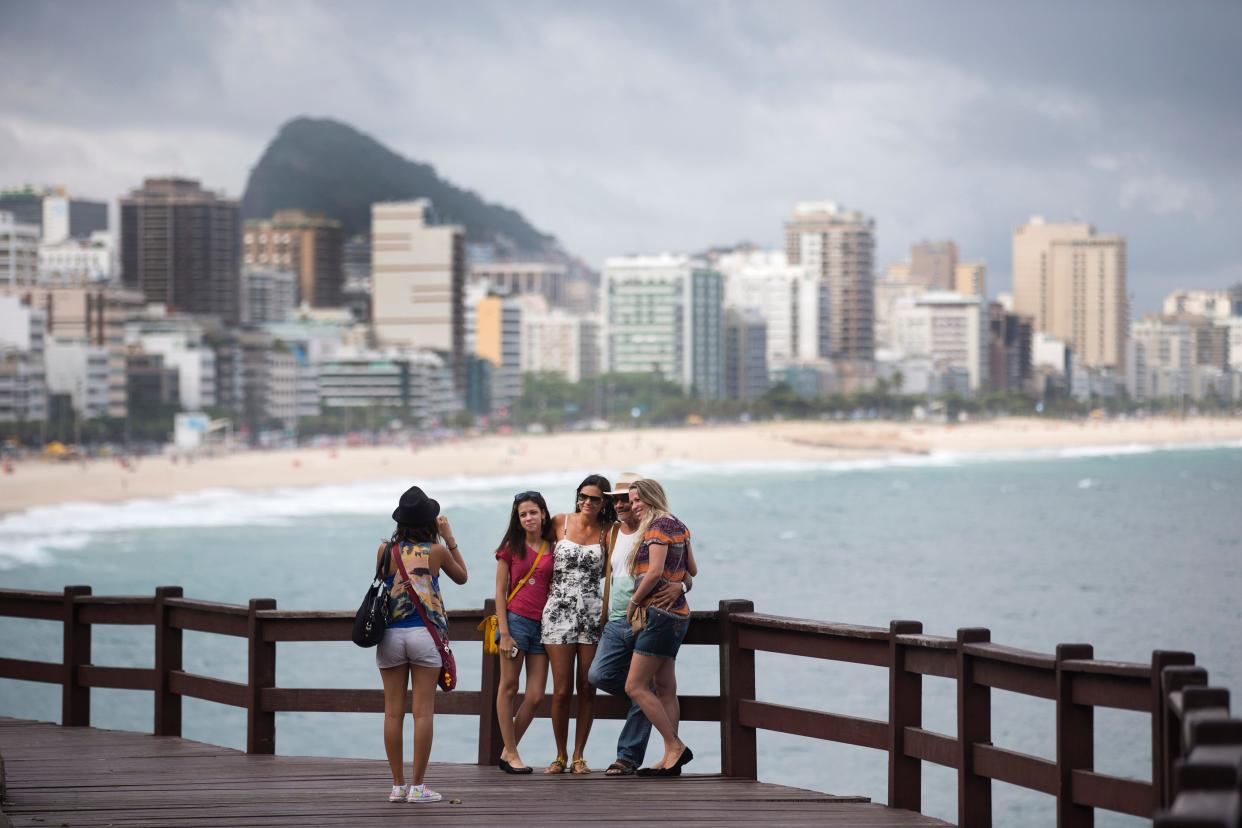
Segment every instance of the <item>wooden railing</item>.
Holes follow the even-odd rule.
[[[1059,827],[1091,826],[1096,808],[1149,818],[1172,803],[1172,761],[1181,751],[1168,735],[1173,708],[1161,680],[1166,668],[1194,665],[1191,653],[1155,651],[1149,664],[1096,661],[1090,644],[1062,644],[1050,655],[993,644],[986,628],[960,629],[954,638],[926,635],[917,621],[892,621],[888,629],[811,621],[756,613],[751,601],[721,601],[718,612],[695,612],[685,644],[717,646],[720,666],[720,695],[681,696],[682,720],[719,722],[723,774],[757,779],[757,731],[770,730],[871,748],[888,753],[888,805],[921,811],[921,763],[929,762],[957,770],[959,823],[970,828],[992,824],[992,779],[1054,796]],[[93,597],[89,587],[72,586],[59,593],[0,590],[0,615],[63,622],[64,653],[61,664],[0,658],[0,677],[62,685],[62,725],[90,725],[90,688],[136,689],[154,692],[154,732],[158,735],[181,735],[181,699],[191,697],[247,709],[247,752],[274,753],[276,712],[383,712],[381,689],[283,688],[276,684],[276,644],[283,641],[349,641],[352,622],[351,612],[279,611],[273,599],[252,599],[247,607],[186,599],[179,587],[159,587],[153,597]],[[779,653],[886,668],[889,676],[888,720],[866,719],[756,699],[755,652]],[[1096,772],[1093,721],[1096,707],[1135,711],[1149,715],[1152,737],[1152,776],[1150,782]],[[992,744],[991,689],[1051,700],[1056,704],[1055,761]],[[494,764],[502,746],[494,708],[499,676],[495,657],[482,654],[480,688],[437,694],[436,713],[478,716],[478,763]],[[247,682],[233,682],[183,671],[182,633],[187,630],[241,637],[248,641]],[[100,667],[91,660],[91,627],[98,624],[152,625],[156,631],[153,668]],[[957,733],[943,734],[923,728],[923,675],[956,680]],[[480,641],[477,624],[493,610],[490,599],[482,609],[449,612],[452,641]],[[595,709],[597,718],[624,718],[627,701],[600,694]],[[547,698],[538,714],[548,716]]]

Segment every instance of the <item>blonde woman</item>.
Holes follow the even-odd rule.
[[[636,584],[626,612],[627,621],[632,621],[639,608],[645,608],[646,621],[636,636],[632,661],[624,690],[664,739],[664,752],[659,761],[637,771],[638,776],[679,776],[682,767],[693,759],[693,751],[678,737],[679,709],[676,694],[675,659],[689,625],[689,608],[684,593],[666,609],[652,606],[652,597],[665,584],[683,582],[687,574],[697,576],[697,567],[690,543],[690,531],[681,521],[671,514],[664,489],[655,480],[643,479],[632,484],[629,495],[632,511],[640,520],[638,532],[641,539],[630,556],[629,567]]]

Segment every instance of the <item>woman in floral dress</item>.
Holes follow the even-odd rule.
[[[574,775],[591,773],[582,755],[593,723],[594,687],[588,682],[588,673],[599,639],[603,605],[600,587],[607,554],[608,534],[616,519],[614,508],[605,493],[610,489],[609,480],[599,475],[590,475],[577,488],[574,513],[555,515],[554,526],[558,540],[555,548],[552,581],[541,621],[542,641],[547,652],[553,679],[553,690],[551,715],[557,755],[545,772],[555,774],[564,773],[568,767]],[[579,697],[574,749],[571,762],[566,762],[570,703],[575,686]]]

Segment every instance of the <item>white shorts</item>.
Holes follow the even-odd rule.
[[[378,667],[383,669],[400,666],[408,663],[418,666],[441,667],[441,657],[432,637],[425,627],[419,627],[400,627],[387,629],[376,651],[376,660]]]

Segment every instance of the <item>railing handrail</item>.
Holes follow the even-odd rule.
[[[695,611],[686,643],[719,647],[720,695],[682,697],[683,719],[720,722],[722,770],[727,775],[757,778],[756,731],[775,730],[888,751],[890,806],[921,810],[921,764],[926,761],[958,769],[960,825],[991,825],[991,780],[1000,780],[1055,796],[1060,826],[1089,825],[1094,807],[1149,817],[1170,803],[1173,790],[1168,730],[1170,695],[1162,684],[1165,669],[1194,664],[1193,654],[1154,651],[1151,664],[1096,659],[1090,645],[1063,644],[1052,655],[993,643],[987,629],[963,629],[953,638],[924,634],[919,621],[894,621],[886,628],[758,613],[749,601],[721,601],[719,611]],[[274,752],[276,711],[346,712],[383,710],[380,689],[281,687],[274,680],[277,641],[348,641],[354,613],[347,610],[279,610],[272,599],[254,599],[243,605],[185,598],[179,587],[158,587],[155,596],[94,596],[88,587],[66,587],[63,593],[0,589],[0,616],[60,621],[65,625],[64,657],[60,663],[0,658],[0,677],[62,684],[64,725],[89,725],[91,687],[155,690],[155,733],[180,736],[180,701],[187,696],[247,708],[247,751]],[[890,678],[888,720],[855,717],[758,700],[755,690],[755,652],[783,653],[887,668]],[[1093,708],[1108,707],[1149,713],[1152,718],[1152,781],[1124,779],[1094,771]],[[991,688],[1057,702],[1056,761],[991,744]],[[249,641],[248,678],[244,684],[183,671],[181,637],[184,629],[242,637]],[[501,745],[494,712],[499,676],[495,658],[482,653],[480,689],[437,695],[437,712],[479,716],[479,763],[494,763]],[[90,659],[90,627],[95,624],[144,624],[156,627],[156,666],[144,668],[95,666]],[[922,727],[922,675],[949,677],[957,684],[958,734],[938,734]],[[483,607],[448,611],[454,641],[481,641],[476,624],[494,610],[490,598]],[[598,717],[623,718],[628,706],[623,698],[601,697],[596,703]],[[550,700],[545,699],[537,715],[549,715]]]

